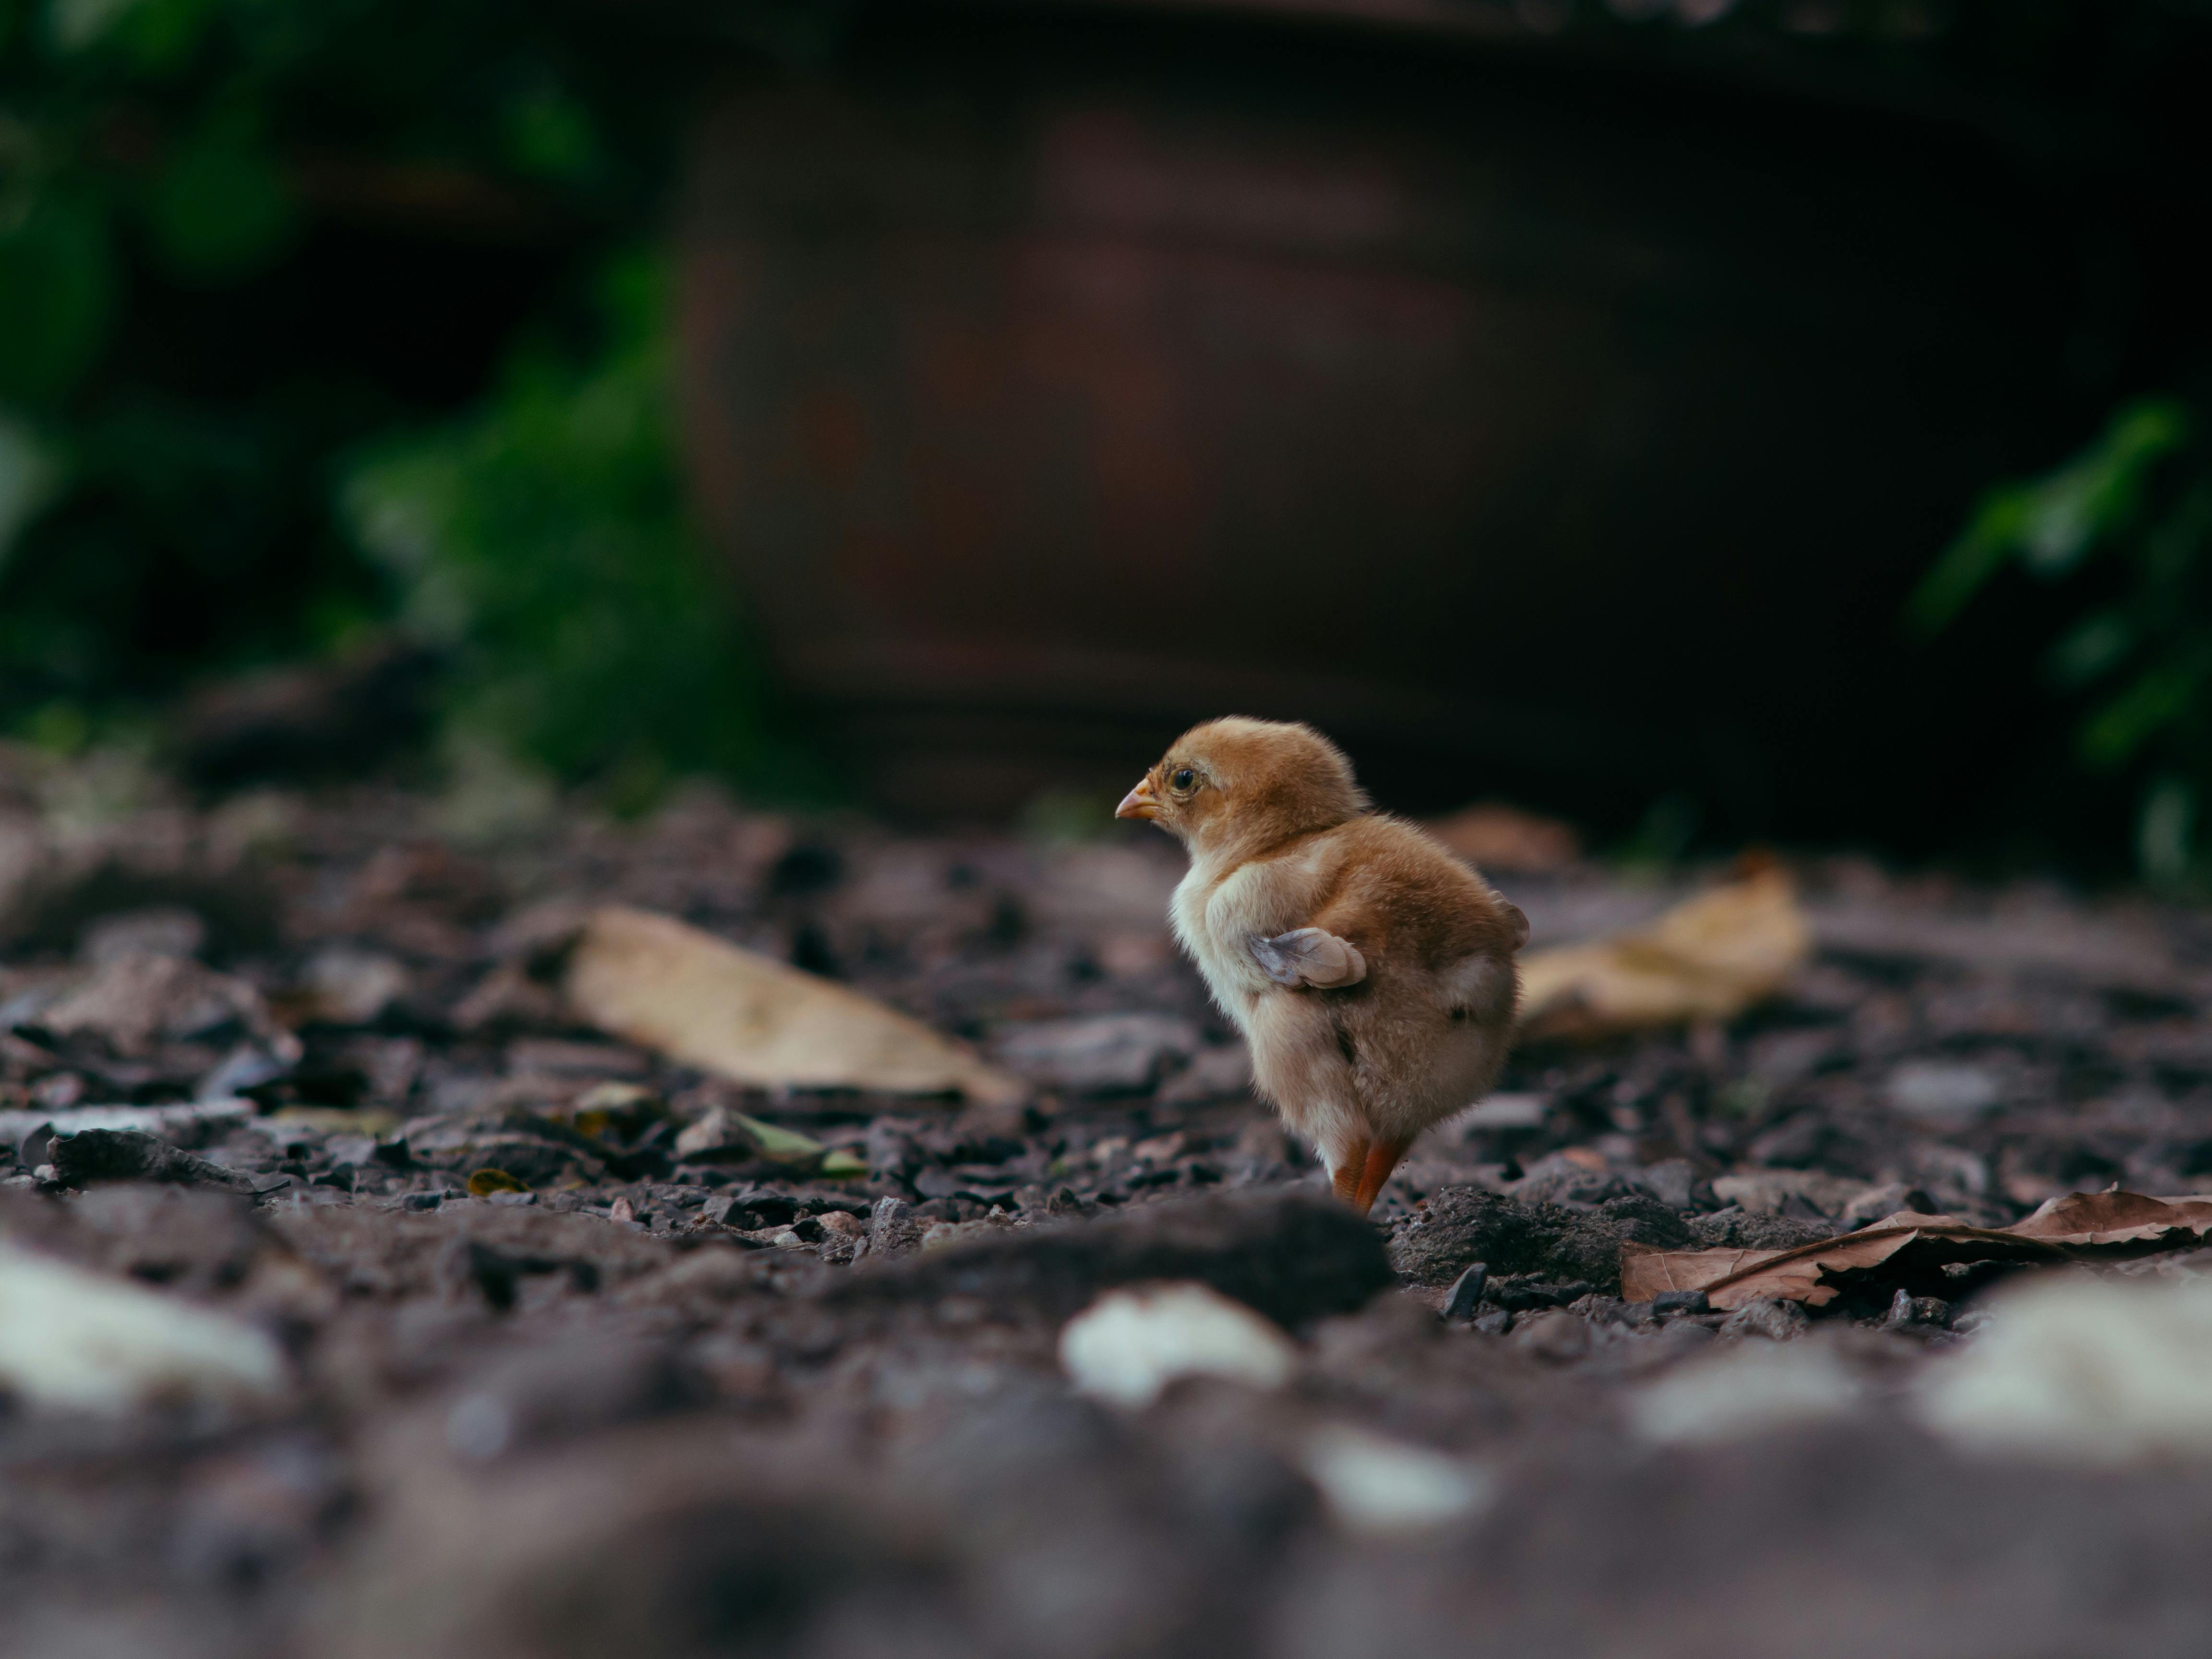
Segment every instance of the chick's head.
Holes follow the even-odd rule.
[[[1149,818],[1200,854],[1231,847],[1255,851],[1344,823],[1366,809],[1367,801],[1344,754],[1329,740],[1304,725],[1228,717],[1203,723],[1183,733],[1122,801],[1115,816],[1124,818]]]

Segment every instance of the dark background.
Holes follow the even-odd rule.
[[[2203,379],[2206,8],[2191,4],[1781,5],[1547,4],[430,7],[366,0],[320,12],[199,7],[167,57],[128,39],[64,53],[29,19],[4,38],[5,84],[46,142],[32,200],[81,204],[104,228],[105,318],[73,373],[15,375],[9,400],[67,468],[0,569],[0,720],[52,745],[149,729],[191,763],[193,691],[254,667],[306,661],[336,677],[418,649],[426,666],[325,758],[362,766],[462,720],[572,781],[635,802],[702,767],[757,793],[853,798],[915,817],[1004,817],[1050,790],[1105,791],[1184,721],[1227,709],[1316,719],[1345,740],[1387,804],[1423,810],[1496,794],[1570,814],[1607,837],[1726,846],[1752,837],[2125,870],[2143,766],[2085,775],[2070,755],[2080,707],[2038,681],[2049,641],[2124,575],[2101,565],[2056,585],[2008,574],[1933,642],[1906,636],[1900,608],[1990,486],[2061,464],[2133,397],[2196,392]],[[223,188],[175,185],[201,134],[232,131],[278,191],[277,230],[210,262],[176,225],[223,222]],[[344,505],[396,445],[443,514],[411,565]],[[579,410],[614,382],[678,413],[606,464]],[[605,296],[623,259],[659,272],[658,305],[626,311]],[[471,594],[459,620],[424,622],[440,580]],[[651,684],[624,725],[607,688]],[[218,741],[216,775],[263,763]],[[27,302],[0,329],[50,329]]]

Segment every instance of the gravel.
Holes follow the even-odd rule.
[[[665,1654],[1248,1655],[1953,1652],[2194,1654],[2212,1606],[2193,1543],[2212,1523],[2212,1467],[2147,1427],[2087,1470],[1941,1437],[1910,1401],[2008,1397],[1985,1369],[1944,1382],[2006,1328],[2000,1274],[1852,1287],[1827,1308],[1618,1300],[1620,1248],[1784,1249],[1906,1206],[2002,1225],[2073,1187],[2179,1194],[2212,1184],[2212,925],[2183,907],[1801,860],[1817,951],[1782,997],[1729,1025],[1516,1054],[1494,1109],[1432,1133],[1363,1222],[1329,1200],[1310,1161],[1243,1092],[1249,1062],[1187,969],[1158,949],[1174,850],[1141,836],[1075,848],[777,818],[697,793],[635,825],[573,811],[487,846],[445,837],[437,802],[392,789],[193,803],[148,780],[138,807],[87,827],[0,788],[2,826],[37,876],[0,901],[0,1243],[252,1334],[282,1382],[87,1413],[24,1399],[0,1418],[0,1580],[28,1651],[270,1656]],[[1023,1069],[1035,1093],[1015,1105],[740,1089],[579,1025],[553,989],[574,915],[606,902],[635,904],[821,969]],[[1169,1286],[1202,1286],[1283,1331],[1296,1361],[1279,1388],[1181,1371],[1141,1408],[1082,1397],[1062,1367],[1060,1331],[1102,1299]],[[2052,1370],[2110,1325],[2142,1398],[2178,1423],[2198,1376],[2149,1376],[2194,1350],[2059,1297],[2015,1347]],[[1535,920],[1642,915],[1698,874],[1650,888],[1588,863],[1503,884]],[[676,1142],[718,1109],[802,1133],[843,1162],[777,1164],[732,1138],[695,1161]],[[2186,1288],[2212,1252],[2178,1251],[2069,1274],[2085,1295],[2118,1277]],[[70,1109],[165,1112],[66,1133]],[[246,1109],[181,1111],[217,1080]]]

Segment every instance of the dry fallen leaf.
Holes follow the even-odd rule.
[[[1521,1023],[1527,1035],[1543,1037],[1595,1036],[1699,1019],[1728,1020],[1779,989],[1808,954],[1811,935],[1785,872],[1770,868],[1677,905],[1646,927],[1588,944],[1533,951],[1522,957]]]
[[[716,1106],[677,1136],[672,1149],[679,1158],[693,1160],[736,1158],[761,1160],[804,1168],[817,1165],[828,1151],[824,1144],[799,1132],[780,1127],[723,1106]]]
[[[2212,1196],[2157,1199],[2116,1190],[2053,1198],[2021,1222],[2004,1229],[1979,1229],[1946,1216],[1900,1212],[1859,1231],[1781,1251],[1730,1249],[1668,1252],[1631,1244],[1622,1251],[1622,1296],[1628,1302],[1647,1301],[1665,1291],[1703,1291],[1714,1308],[1726,1310],[1763,1298],[1822,1306],[1839,1294],[1841,1275],[1882,1267],[1929,1272],[1946,1261],[2057,1261],[2102,1252],[2121,1253],[2202,1238],[2212,1227]]]
[[[957,1091],[973,1101],[998,1104],[1023,1097],[1024,1085],[921,1024],[854,991],[728,943],[663,915],[613,906],[592,913],[573,949],[562,989],[578,1015],[604,1031],[738,1082],[763,1087],[852,1088],[920,1095]]]

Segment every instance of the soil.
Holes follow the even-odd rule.
[[[274,1333],[290,1372],[280,1399],[218,1409],[174,1401],[110,1417],[17,1405],[0,1419],[0,1584],[14,1652],[125,1656],[1194,1656],[2201,1653],[2212,1619],[2212,1477],[2185,1460],[2094,1471],[1970,1453],[1922,1428],[1905,1406],[1918,1377],[1971,1349],[1989,1274],[1858,1287],[1820,1310],[1621,1304],[1621,1245],[1780,1247],[1909,1206],[1999,1225],[2074,1188],[2183,1194],[2212,1183],[2212,921],[2193,909],[1820,857],[1791,860],[1819,943],[1784,994],[1730,1024],[1516,1054],[1490,1110],[1432,1133],[1361,1222],[1249,1095],[1242,1055],[1164,931],[1178,854],[1138,834],[1061,845],[756,814],[701,792],[635,825],[380,789],[188,800],[146,779],[14,760],[0,775],[0,1109],[27,1127],[0,1157],[0,1233]],[[575,1024],[552,989],[565,916],[605,901],[645,906],[851,984],[992,1053],[1036,1085],[1016,1106],[738,1089]],[[1281,1326],[1297,1353],[1282,1388],[1187,1377],[1133,1409],[1076,1393],[1058,1355],[1060,1328],[1106,1291],[1197,1279]],[[1850,1406],[1795,1425],[1670,1441],[1638,1430],[1638,1400],[1715,1354],[1796,1342],[1860,1381]],[[1720,873],[1578,864],[1496,878],[1545,945],[1632,925]],[[1346,1435],[1459,1473],[1428,1522],[1383,1527],[1322,1470]],[[675,1133],[720,1105],[805,1133],[866,1171],[835,1181],[756,1158],[678,1159]],[[247,1100],[200,1123],[54,1140],[35,1121],[81,1106]],[[2198,1258],[2178,1252],[2123,1271],[2185,1277]]]

